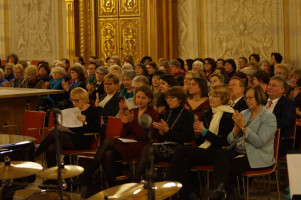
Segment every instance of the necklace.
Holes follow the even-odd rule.
[[[184,109],[184,107],[183,107],[175,120],[170,128],[170,130],[172,130],[175,124],[178,120],[182,113]],[[166,123],[168,123],[172,112],[172,110],[171,110],[167,119]]]

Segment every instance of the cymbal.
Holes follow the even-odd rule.
[[[140,183],[128,183],[121,185],[117,186],[107,189],[96,194],[87,199],[88,200],[103,200],[108,199],[129,200],[147,200],[148,198],[148,191],[144,188],[144,184]],[[154,187],[155,191],[155,199],[158,200],[163,200],[171,196],[177,192],[181,189],[182,185],[181,183],[177,182],[161,181],[163,182],[156,182]]]
[[[24,161],[10,161],[10,163],[9,165],[5,165],[4,161],[0,163],[0,180],[6,180],[20,178],[25,177],[36,174],[37,173],[43,169],[42,165],[39,164],[34,162]]]
[[[84,168],[80,166],[74,165],[64,165],[64,167],[62,169],[62,178],[65,179],[80,175],[84,170]],[[54,167],[52,167],[45,170],[40,173],[40,176],[45,179],[50,179],[55,180],[57,179],[58,171],[58,167],[56,166]]]

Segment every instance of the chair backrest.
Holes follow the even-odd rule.
[[[274,146],[274,155],[275,161],[277,164],[278,158],[279,143],[280,137],[280,129],[277,129],[275,133]]]
[[[112,139],[120,136],[123,126],[123,123],[122,123],[120,118],[118,117],[113,117],[109,116],[107,121],[106,130],[106,138],[110,138]]]
[[[43,135],[45,119],[46,113],[41,111],[35,111],[25,110],[24,113],[23,124],[22,135],[29,136],[36,138],[37,141],[35,142],[38,144],[40,143]]]

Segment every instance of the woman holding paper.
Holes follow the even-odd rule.
[[[144,114],[149,114],[153,121],[159,121],[159,115],[153,108],[154,97],[151,89],[148,85],[144,85],[137,88],[134,97],[134,102],[138,107],[128,111],[126,107],[123,103],[123,101],[120,102],[120,106],[119,115],[123,124],[123,130],[122,128],[121,138],[129,139],[133,140],[131,142],[123,141],[117,138],[113,140],[112,139],[106,138],[98,150],[92,162],[81,177],[80,182],[84,185],[90,185],[92,182],[92,175],[95,170],[101,165],[105,173],[110,187],[115,186],[115,178],[116,176],[114,166],[113,164],[115,160],[122,159],[126,161],[130,160],[132,158],[136,158],[139,156],[142,149],[146,143],[146,135],[145,131],[141,128],[138,122],[139,118]],[[89,192],[85,191],[91,187],[83,187],[82,192],[82,197],[87,197],[93,194]],[[156,136],[157,132],[153,127],[150,128],[151,132],[153,136]]]
[[[68,128],[74,133],[70,133],[66,131],[60,133],[61,139],[62,149],[84,149],[89,147],[91,142],[91,136],[84,136],[83,133],[93,133],[100,132],[100,116],[97,110],[94,106],[90,106],[89,101],[89,95],[87,91],[83,88],[77,87],[72,90],[70,94],[71,100],[75,108],[79,108],[80,114],[73,120],[77,120],[81,122],[82,126],[74,128]],[[43,139],[36,153],[36,157],[42,153],[46,151],[47,166],[51,167],[56,165],[56,159],[55,132],[50,133],[45,139]]]
[[[193,190],[191,183],[190,170],[193,166],[200,165],[206,165],[213,164],[216,150],[228,144],[227,137],[233,128],[234,124],[232,119],[232,115],[234,111],[228,104],[230,97],[229,91],[226,85],[215,85],[210,88],[209,95],[209,101],[211,108],[205,112],[202,117],[202,121],[196,120],[193,125],[193,127],[195,134],[195,142],[197,147],[187,146],[179,147],[176,151],[169,166],[167,176],[167,180],[172,180],[179,181],[184,185],[180,191],[180,199],[187,199]]]

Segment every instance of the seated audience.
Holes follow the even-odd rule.
[[[209,100],[211,108],[203,114],[202,121],[196,120],[193,126],[195,134],[195,142],[197,147],[187,146],[179,147],[176,151],[167,172],[167,180],[179,181],[184,185],[180,191],[180,199],[189,199],[190,195],[193,191],[190,174],[190,170],[193,166],[200,165],[208,165],[214,163],[216,150],[222,148],[222,146],[228,145],[227,141],[227,137],[233,128],[232,114],[234,111],[231,107],[227,106],[229,102],[230,96],[229,91],[226,85],[215,85],[210,88],[209,96]]]
[[[216,63],[214,59],[212,58],[205,58],[204,61],[204,72],[207,79],[208,81],[210,76],[213,72],[214,73],[216,67]]]
[[[274,65],[272,69],[271,67],[268,60],[263,60],[260,64],[260,69],[265,71],[266,72],[271,76],[269,77],[273,77],[274,75]]]
[[[84,67],[85,65],[84,58],[81,56],[75,56],[74,59],[74,63],[78,63],[82,66]]]
[[[237,176],[246,171],[251,170],[260,169],[271,166],[275,163],[274,154],[274,144],[275,132],[277,128],[276,120],[274,115],[265,109],[264,104],[266,101],[266,97],[261,87],[259,86],[254,86],[246,89],[245,94],[245,98],[249,109],[245,110],[240,113],[236,110],[234,113],[232,118],[235,124],[234,128],[227,138],[230,145],[227,149],[220,149],[216,150],[213,173],[213,180],[215,188],[208,196],[212,198],[217,198],[217,196],[224,196],[224,193],[227,193],[227,199],[238,199],[238,196],[234,197],[232,190],[238,186],[233,186],[233,183]]]
[[[134,100],[138,107],[131,110],[125,108],[121,101],[120,106],[119,115],[123,124],[123,128],[120,137],[122,138],[133,139],[137,141],[133,143],[124,143],[117,138],[113,139],[106,138],[101,145],[97,151],[95,156],[91,164],[85,169],[84,173],[81,177],[81,184],[92,186],[92,176],[94,171],[101,165],[103,169],[110,187],[116,185],[116,170],[114,167],[114,161],[120,159],[127,161],[132,158],[137,158],[142,150],[146,143],[146,134],[144,130],[140,126],[138,121],[143,114],[147,114],[151,117],[154,122],[159,121],[159,116],[157,112],[153,109],[153,94],[149,86],[144,85],[143,87],[137,88],[135,93]],[[151,135],[155,138],[157,134],[157,130],[151,127]],[[82,188],[82,196],[89,197],[87,196],[93,195],[89,192],[85,192]],[[84,187],[85,189],[89,189],[89,187]]]
[[[271,75],[271,78],[273,74],[274,76],[274,69],[275,65],[280,64],[282,62],[283,58],[281,54],[276,52],[272,52],[274,53],[271,53],[271,61],[270,59],[271,63],[271,66],[269,67]]]
[[[225,69],[228,75],[229,79],[231,79],[234,75],[235,74],[237,69],[235,61],[232,59],[227,59],[225,62]]]
[[[130,63],[125,63],[122,67],[122,71],[125,72],[123,71],[134,70],[134,68]]]
[[[164,114],[169,108],[167,102],[165,98],[166,97],[165,94],[169,88],[170,88],[177,85],[175,78],[171,75],[169,74],[165,74],[160,76],[160,93],[161,93],[158,98],[157,97],[156,104],[157,110],[160,115],[164,115]]]
[[[130,64],[133,68],[135,66],[134,61],[134,59],[132,55],[126,55],[123,60],[123,65],[128,64]]]
[[[2,83],[4,83],[9,82],[5,79],[5,75],[3,69],[0,69],[0,87],[3,87]]]
[[[9,56],[8,54],[6,61],[7,59],[7,63],[11,63],[16,65],[17,63],[18,65],[19,60],[18,56],[15,54],[10,54]]]
[[[286,84],[285,87],[285,91],[284,95],[287,95],[289,91],[290,91],[292,87],[290,82],[289,80],[289,76],[291,71],[288,65],[286,64],[279,64],[275,65],[275,76],[279,76],[283,78],[284,79]]]
[[[291,74],[291,76],[290,80],[292,88],[291,89],[287,95],[290,99],[294,100],[294,99],[300,92],[299,88],[297,84],[297,82],[301,77],[301,70],[299,69],[294,69]]]
[[[199,78],[193,77],[190,82],[189,89],[189,98],[188,96],[186,105],[190,111],[191,110],[194,114],[194,119],[197,120],[201,121],[201,120],[203,113],[209,109],[210,109],[209,101],[208,97],[207,80],[203,78]]]
[[[149,56],[145,56],[141,59],[140,63],[146,65],[148,62],[152,62],[152,58]]]
[[[145,66],[146,65],[144,65],[140,63],[136,65],[136,67],[135,71],[137,76],[140,75],[142,75],[148,77],[148,72]]]
[[[39,64],[38,65],[38,74],[39,78],[45,82],[49,82],[51,79],[51,78],[50,74],[51,70],[48,63],[47,62],[43,62]]]
[[[148,72],[149,83],[150,82],[151,84],[152,77],[155,71],[156,72],[157,71],[157,67],[156,63],[152,62],[149,62],[145,65]]]
[[[168,60],[163,60],[159,62],[158,66],[158,70],[160,70],[164,72],[166,74],[171,74],[171,70]]]
[[[169,64],[171,70],[171,74],[175,77],[176,77],[182,74],[186,74],[185,73],[184,69],[182,69],[181,64],[177,59],[174,59],[170,61]]]
[[[154,96],[155,102],[156,100],[160,94],[160,76],[164,74],[164,72],[160,70],[159,70],[155,72],[152,77],[152,83],[151,88],[154,94]]]
[[[202,77],[205,77],[203,62],[196,60],[198,61],[193,62],[192,67],[192,71],[196,72],[198,74]]]
[[[119,79],[120,79],[122,72],[123,72],[120,66],[118,65],[113,65],[109,67],[109,73],[111,73],[117,75]]]
[[[87,84],[86,87],[89,93],[89,99],[95,101],[96,99],[96,92],[100,96],[105,94],[104,85],[104,76],[108,74],[108,70],[104,67],[102,66],[97,68],[95,73],[96,83],[94,84]]]
[[[194,59],[186,59],[184,62],[184,69],[186,72],[192,70],[192,65],[194,61],[192,60]]]
[[[25,70],[25,76],[27,79],[27,86],[28,88],[32,88],[41,89],[44,83],[43,80],[41,80],[38,76],[38,72],[36,66],[32,65],[28,66]]]
[[[264,92],[266,93],[268,88],[269,80],[270,82],[270,77],[268,73],[266,71],[262,70],[257,70],[259,71],[254,72],[252,76],[252,85],[257,85],[261,86]]]
[[[223,84],[225,83],[225,79],[223,75],[221,74],[220,74],[215,73],[211,74],[209,78],[210,83],[210,87],[211,86],[219,84]]]
[[[224,68],[225,60],[221,58],[220,58],[218,59],[217,59],[216,63],[216,67]]]
[[[228,85],[229,90],[230,94],[230,105],[234,110],[238,110],[238,112],[240,112],[248,108],[244,98],[243,97],[244,92],[245,88],[245,84],[243,80],[239,78],[234,76],[235,77],[232,77]]]
[[[270,80],[268,87],[268,98],[266,106],[266,109],[271,112],[276,116],[277,124],[277,128],[280,128],[280,133],[281,139],[280,139],[278,156],[282,156],[286,155],[287,150],[292,148],[292,140],[288,139],[293,135],[293,133],[296,111],[295,103],[290,99],[284,96],[285,88],[285,80],[279,76],[273,76]]]
[[[121,61],[119,57],[117,56],[111,56],[109,60],[109,63],[108,63],[111,68],[113,65],[119,65],[117,66],[121,67]],[[110,73],[112,73],[111,71]]]
[[[184,77],[184,86],[183,88],[186,93],[188,92],[190,83],[193,77],[194,78],[200,78],[200,74],[199,74],[194,71],[190,70],[191,71],[187,71]]]
[[[259,64],[260,60],[260,56],[258,54],[254,53],[250,55],[249,58],[249,62],[254,62],[258,64]]]
[[[93,133],[100,132],[100,116],[95,107],[88,104],[89,100],[89,95],[87,91],[83,88],[77,87],[72,90],[70,94],[71,100],[74,107],[78,107],[81,112],[81,115],[78,115],[77,118],[79,120],[83,123],[82,127],[73,128],[69,128],[73,133],[66,132],[62,131],[60,134],[61,138],[61,143],[62,149],[85,149],[89,147],[91,143],[93,136],[84,136],[83,133]],[[46,152],[47,168],[51,167],[56,166],[56,148],[55,144],[56,140],[56,133],[51,131],[51,134],[47,136],[42,141],[36,153],[36,157],[40,155],[41,153]]]
[[[90,62],[87,69],[87,79],[86,83],[87,85],[90,84],[95,84],[96,82],[96,76],[95,78],[96,74],[95,76],[97,66],[96,63],[92,62]]]
[[[240,57],[238,60],[238,65],[237,63],[238,68],[237,71],[240,71],[248,66],[248,62],[247,58],[243,57]]]
[[[14,79],[13,79],[6,83],[4,83],[2,84],[6,87],[23,88],[26,88],[28,83],[28,81],[26,77],[24,77],[24,69],[22,65],[20,64],[16,64],[18,65],[14,65],[13,69]]]
[[[65,91],[70,93],[73,89],[77,87],[81,87],[85,89],[86,88],[85,79],[85,72],[83,67],[77,63],[75,63],[70,69],[71,73],[71,77],[72,81],[69,86],[68,82],[67,82],[63,80],[62,85]]]
[[[119,108],[119,102],[122,98],[119,94],[118,90],[119,88],[119,78],[115,74],[109,73],[104,78],[104,88],[105,94],[101,95],[100,96],[97,92],[96,95],[95,105],[99,111],[100,114],[103,118],[103,124],[106,125],[107,120],[108,116],[116,116],[118,112]]]
[[[12,81],[10,80],[14,79],[13,68],[15,65],[16,64],[11,63],[7,63],[4,68],[5,76],[4,78],[8,81]]]
[[[129,71],[124,71],[122,75],[121,76],[122,81],[123,85],[123,89],[121,90],[120,95],[124,97],[125,99],[132,98],[134,94],[133,95],[132,85],[132,81],[136,75],[134,70],[127,70]]]
[[[215,73],[223,75],[225,80],[225,84],[228,84],[229,82],[229,78],[227,73],[224,67],[217,67],[214,72]]]

